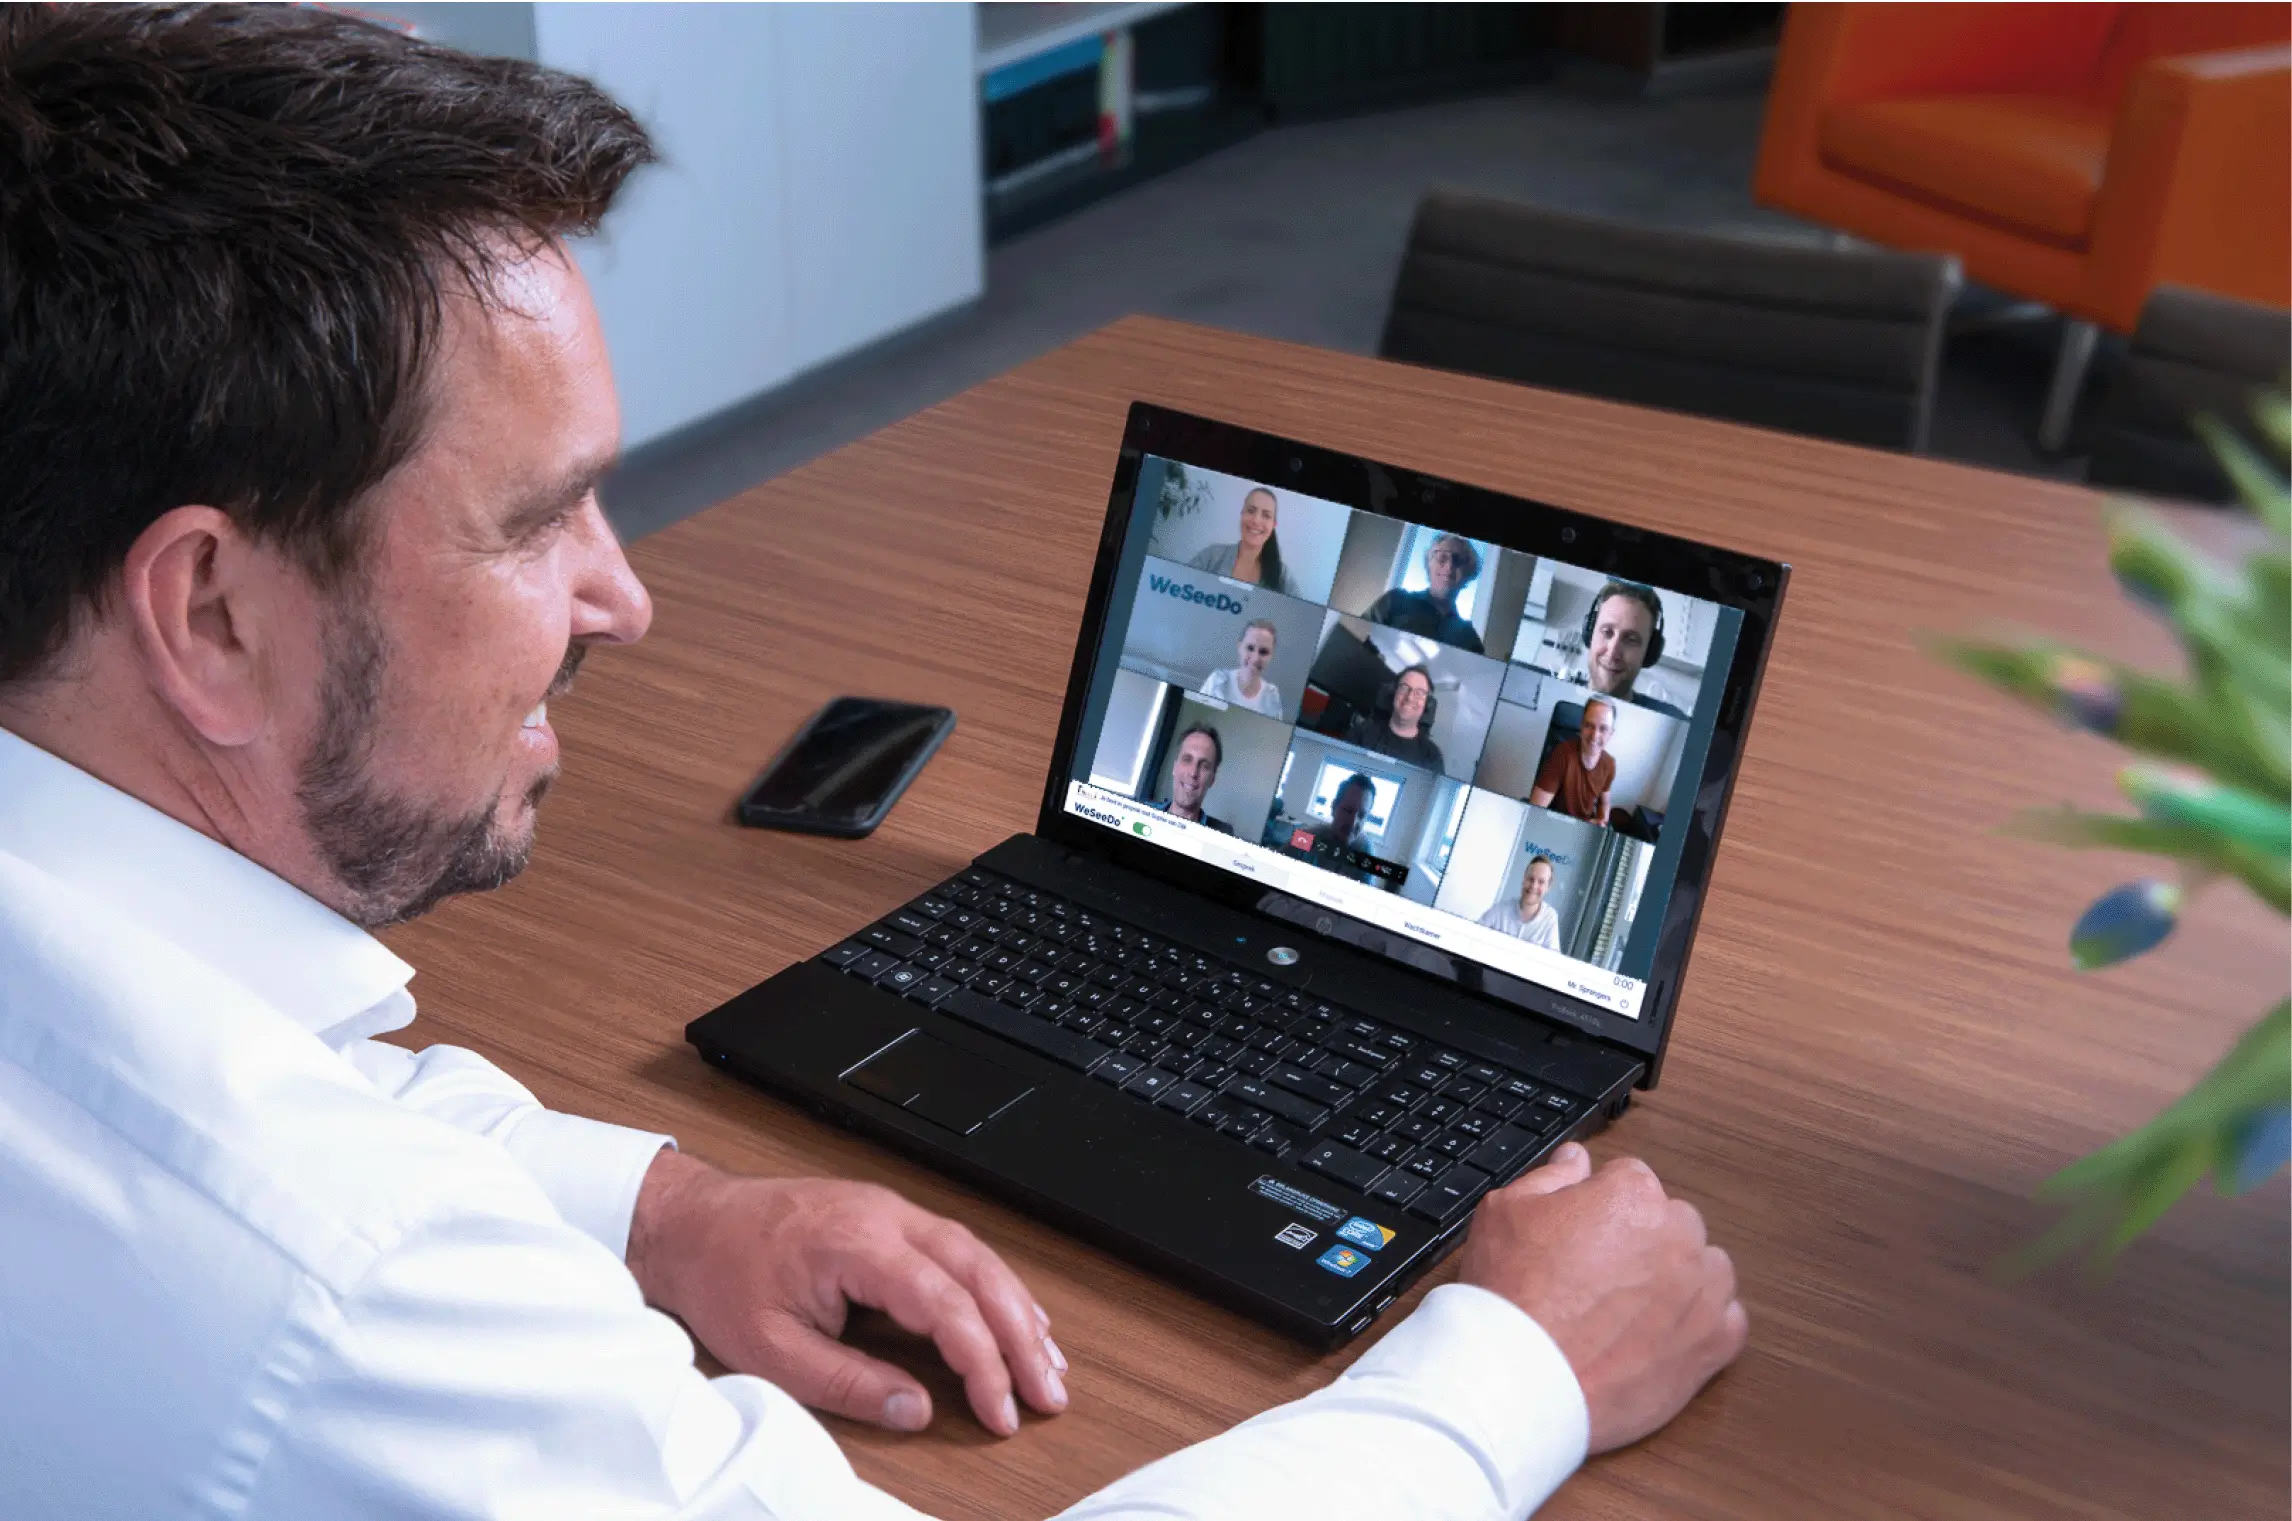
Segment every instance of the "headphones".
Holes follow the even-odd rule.
[[[1619,595],[1629,597],[1636,602],[1640,592],[1645,594],[1654,607],[1654,623],[1642,664],[1643,668],[1655,666],[1660,662],[1665,646],[1662,604],[1652,589],[1638,583],[1611,579],[1595,596],[1585,616],[1582,632],[1582,644],[1588,658],[1599,609],[1608,600]]]
[[[1397,673],[1380,686],[1375,713],[1390,722],[1401,677],[1412,671],[1424,677],[1427,683],[1427,692],[1424,710],[1419,720],[1420,729],[1431,730],[1437,715],[1437,694],[1433,689],[1430,671],[1420,667],[1410,667],[1408,671]]]

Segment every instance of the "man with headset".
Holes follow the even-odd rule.
[[[1399,673],[1390,684],[1383,712],[1358,715],[1344,736],[1347,742],[1438,773],[1445,764],[1439,745],[1431,737],[1434,698],[1430,670],[1422,665],[1411,665]]]
[[[1604,696],[1612,697],[1676,718],[1686,719],[1689,714],[1655,696],[1635,692],[1635,684],[1643,669],[1660,661],[1665,646],[1661,603],[1652,589],[1637,583],[1610,580],[1595,595],[1584,626],[1585,668],[1568,676]]]

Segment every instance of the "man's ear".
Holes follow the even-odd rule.
[[[264,668],[273,652],[264,648],[265,631],[273,623],[266,601],[284,567],[278,556],[258,545],[226,513],[208,506],[182,506],[166,512],[139,535],[129,550],[122,571],[122,612],[146,678],[189,727],[215,746],[238,747],[254,741],[269,718]]]

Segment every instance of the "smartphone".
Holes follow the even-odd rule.
[[[872,832],[955,726],[956,714],[949,708],[850,696],[835,698],[806,721],[738,802],[738,818],[745,825],[859,838]]]

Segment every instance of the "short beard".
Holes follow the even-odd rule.
[[[385,793],[368,774],[381,730],[386,648],[383,632],[356,588],[348,589],[326,616],[321,729],[302,768],[297,789],[307,831],[323,862],[347,895],[344,915],[369,930],[412,920],[456,894],[494,890],[515,878],[529,861],[533,837],[502,838],[498,797],[474,813],[458,815]],[[537,807],[554,778],[554,769],[537,780],[525,800]],[[555,685],[562,688],[584,651],[573,645]]]

